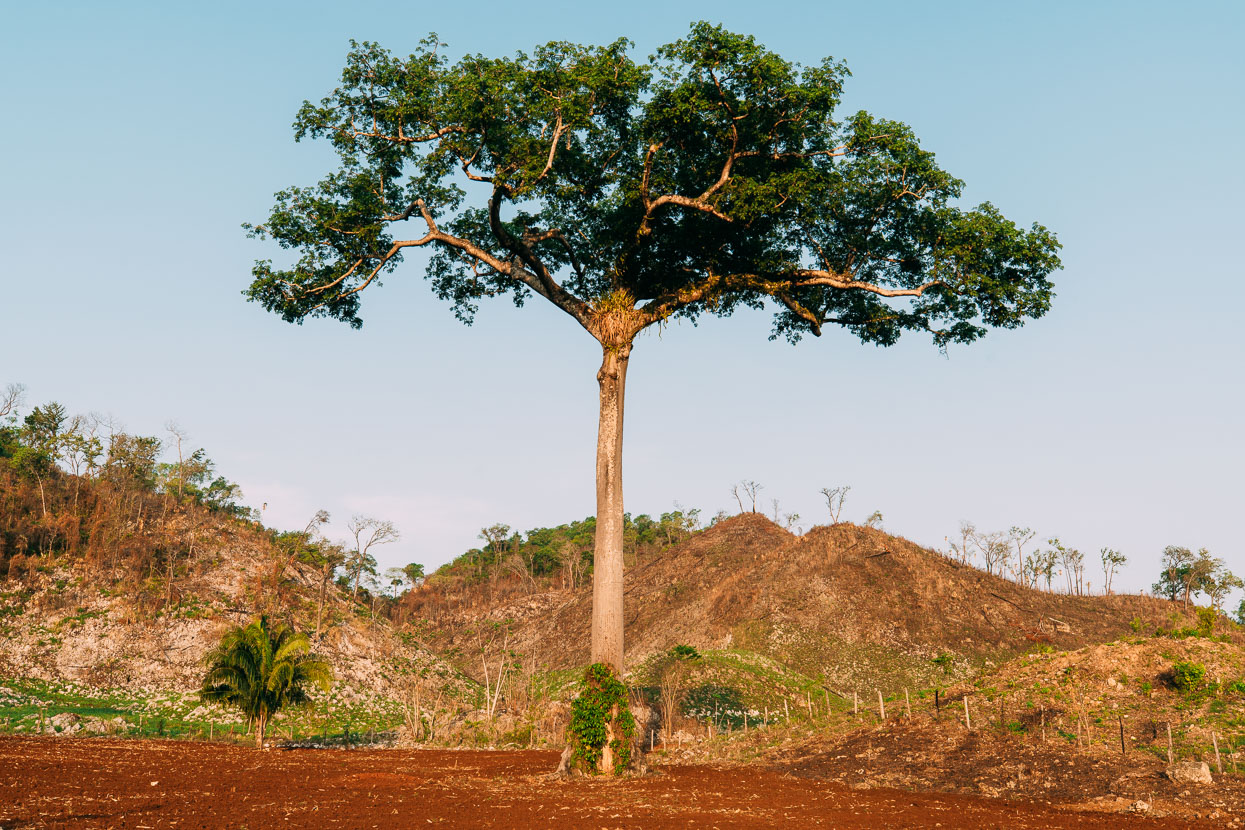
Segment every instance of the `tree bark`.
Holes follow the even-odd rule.
[[[618,346],[604,345],[602,366],[597,376],[600,396],[599,427],[596,460],[596,493],[597,503],[595,537],[591,639],[591,661],[609,664],[620,676],[624,670],[623,617],[623,524],[622,455],[625,382],[631,343]]]

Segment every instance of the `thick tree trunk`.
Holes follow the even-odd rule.
[[[598,375],[600,398],[599,428],[596,461],[596,488],[597,504],[595,537],[591,642],[591,661],[609,664],[620,675],[624,670],[623,624],[623,519],[622,460],[623,422],[626,373],[631,345],[605,346],[602,365]]]

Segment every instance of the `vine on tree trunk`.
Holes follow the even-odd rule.
[[[625,686],[616,676],[612,668],[604,663],[595,663],[588,667],[585,677],[586,689],[573,701],[569,730],[571,744],[574,750],[573,761],[590,773],[597,774],[607,740],[614,757],[613,772],[619,775],[630,766],[632,742],[635,731],[635,722],[630,710]]]

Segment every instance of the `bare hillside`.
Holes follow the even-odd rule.
[[[952,674],[975,672],[1041,643],[1063,650],[1114,639],[1129,631],[1134,618],[1149,627],[1166,621],[1175,608],[1168,602],[1140,596],[1078,597],[1032,590],[961,564],[882,531],[847,524],[817,528],[797,537],[758,514],[743,514],[720,523],[632,568],[627,574],[626,601],[627,660],[630,667],[678,643],[705,649],[731,648],[761,653],[829,684],[918,685],[945,671],[930,661],[947,653]],[[490,604],[485,593],[428,619],[429,643],[442,650],[469,645],[480,620],[512,621],[511,648],[553,669],[580,665],[588,661],[591,588],[582,587],[505,597]]]
[[[246,524],[222,518],[200,532],[201,543],[194,554],[178,562],[178,575],[168,592],[145,590],[144,573],[121,581],[83,561],[65,557],[29,570],[20,581],[11,579],[0,584],[0,676],[122,690],[186,692],[196,690],[204,674],[203,658],[227,627],[244,623],[265,611],[292,623],[300,630],[313,632],[318,614],[319,577],[313,569],[297,562],[281,562],[266,535]],[[339,681],[335,694],[347,701],[385,705],[402,698],[408,677],[428,677],[451,686],[465,687],[465,679],[441,659],[396,636],[389,622],[372,616],[330,584],[325,594],[322,631],[312,647],[329,660]]]

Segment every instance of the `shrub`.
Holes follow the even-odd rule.
[[[1202,664],[1182,661],[1174,664],[1170,673],[1170,680],[1173,687],[1180,692],[1187,694],[1192,692],[1200,686],[1205,676],[1206,670]]]
[[[1213,631],[1217,617],[1217,611],[1212,608],[1198,608],[1196,612],[1198,623],[1196,629],[1198,636],[1205,637],[1210,637]]]
[[[683,644],[674,645],[670,650],[670,654],[675,657],[682,659],[693,660],[699,659],[701,655],[694,647]]]

